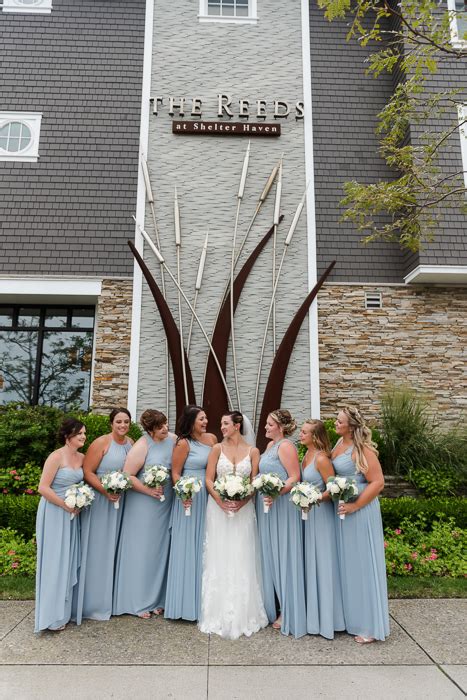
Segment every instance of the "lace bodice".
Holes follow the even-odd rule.
[[[251,472],[251,463],[250,454],[246,455],[243,459],[234,466],[224,453],[221,447],[221,453],[218,460],[216,472],[218,477],[233,473],[242,477],[249,476]]]

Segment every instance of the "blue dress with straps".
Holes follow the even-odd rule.
[[[334,632],[345,630],[336,542],[336,514],[331,501],[321,501],[319,505],[315,505],[310,509],[307,519],[304,523],[305,569],[306,604],[307,612],[307,633],[312,634],[318,634],[329,639],[334,639]],[[322,493],[326,486],[320,472],[316,469],[316,455],[312,462],[302,470],[303,480],[316,486]]]
[[[173,499],[173,491],[170,477],[164,488],[165,501],[161,501],[145,494],[131,490],[125,494],[125,507],[116,559],[113,604],[113,615],[129,614],[136,615],[165,607],[168,559],[170,547],[170,521]],[[154,441],[149,435],[144,434],[148,449],[144,465],[137,474],[137,478],[142,481],[146,466],[162,465],[171,470],[174,441],[171,435],[161,441]]]
[[[290,634],[297,638],[307,634],[306,619],[304,575],[303,540],[302,522],[299,509],[290,501],[290,494],[286,493],[275,500],[268,513],[263,512],[263,497],[259,494],[257,498],[257,513],[263,580],[264,603],[269,622],[277,620],[276,597],[279,605],[281,617],[281,632],[286,635]],[[259,469],[260,473],[274,472],[284,481],[289,477],[280,459],[278,452],[282,439],[271,446],[266,452],[261,455]]]
[[[125,493],[119,498],[119,509],[104,495],[95,490],[95,501],[81,513],[81,566],[78,592],[76,616],[78,624],[84,618],[99,620],[109,620],[112,613],[113,586],[116,551],[124,508]],[[106,453],[99,464],[96,473],[99,478],[109,472],[122,470],[128,453],[132,445],[130,441],[120,444],[112,440]]]
[[[58,629],[70,621],[72,614],[72,607],[78,581],[80,557],[80,514],[71,519],[70,513],[42,497],[39,503],[36,520],[37,559],[36,578],[35,632],[47,629]],[[64,500],[66,489],[83,480],[83,470],[64,466],[58,469],[51,485],[52,490]]]
[[[169,562],[165,614],[166,618],[196,621],[200,618],[203,550],[207,496],[205,485],[206,467],[211,447],[195,440],[188,440],[189,450],[183,469],[183,475],[198,478],[202,481],[203,487],[200,492],[194,495],[191,510],[191,516],[186,516],[184,507],[180,499],[175,497],[172,515],[172,541]]]
[[[336,516],[337,546],[342,590],[345,626],[350,634],[383,640],[389,635],[389,619],[383,530],[379,500],[375,497],[370,503],[353,513],[349,514],[342,520]],[[357,471],[355,462],[352,457],[353,448],[352,444],[345,452],[332,459],[336,475],[355,479],[360,494],[368,484],[363,473]]]

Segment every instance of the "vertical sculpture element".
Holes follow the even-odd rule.
[[[171,359],[173,369],[175,389],[176,407],[177,415],[180,415],[183,408],[186,404],[185,397],[184,379],[182,367],[181,344],[180,335],[171,313],[163,296],[161,291],[139,253],[131,241],[127,242],[141,269],[150,289],[159,311],[168,343],[168,347]],[[192,377],[188,359],[185,352],[185,363],[186,383],[189,403],[195,404],[196,401]],[[161,350],[163,345],[161,342]]]
[[[264,394],[258,427],[257,445],[261,452],[266,448],[267,440],[262,429],[270,412],[280,407],[286,373],[295,342],[304,319],[308,312],[310,306],[324,282],[331,272],[337,261],[333,261],[326,270],[300,306],[288,328],[278,349],[272,364]]]
[[[202,404],[209,416],[211,429],[218,431],[221,418],[224,412],[230,408],[224,388],[211,353],[210,352],[206,369],[203,398]],[[231,331],[230,315],[231,303],[230,291],[225,298],[217,319],[211,342],[225,377],[228,342]],[[260,253],[272,235],[275,227],[272,226],[250,255],[235,279],[233,289],[232,305],[235,312],[243,288],[250,272]]]

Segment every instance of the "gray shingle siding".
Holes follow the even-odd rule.
[[[52,13],[45,15],[0,13],[0,40],[2,48],[2,70],[0,78],[0,110],[43,112],[38,163],[0,162],[0,273],[126,276],[132,275],[132,260],[125,241],[133,234],[130,216],[135,211],[141,102],[145,4],[143,0],[55,0]]]

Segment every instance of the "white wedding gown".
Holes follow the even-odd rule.
[[[269,624],[263,604],[260,561],[255,511],[253,501],[249,502],[231,517],[226,514],[217,504],[213,498],[209,495],[207,506],[203,566],[201,613],[199,623],[200,631],[207,633],[214,633],[228,639],[236,639],[242,635],[250,636]],[[217,466],[217,477],[234,472],[234,467],[222,451]],[[237,464],[235,471],[236,475],[249,476],[251,472],[251,461],[249,455]]]

